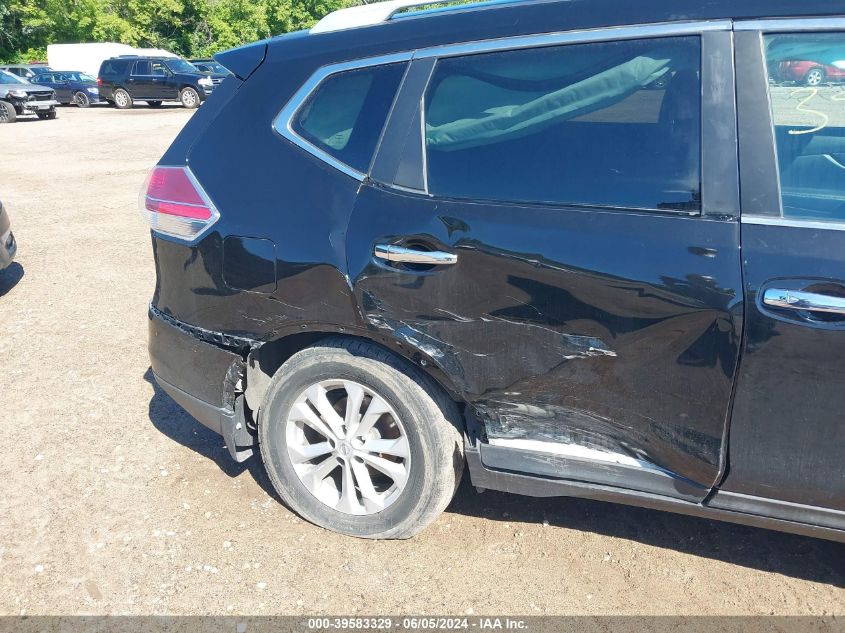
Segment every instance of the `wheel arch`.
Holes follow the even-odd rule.
[[[283,335],[255,347],[247,353],[245,374],[246,386],[244,390],[247,404],[257,416],[271,379],[286,360],[298,352],[323,340],[339,337],[362,340],[381,347],[407,364],[421,370],[430,378],[460,407],[466,402],[463,393],[448,374],[436,361],[425,353],[388,334],[370,330],[335,326],[327,324],[300,324],[300,330]]]

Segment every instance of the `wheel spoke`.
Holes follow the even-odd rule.
[[[347,398],[344,425],[345,423],[347,437],[353,437],[355,431],[359,425],[361,418],[360,411],[361,405],[365,395],[364,389],[359,385],[345,380],[343,384],[347,394]]]
[[[328,441],[311,444],[299,445],[289,445],[289,449],[294,464],[300,464],[321,456],[332,452],[333,448]]]
[[[306,403],[297,403],[292,408],[289,416],[289,420],[294,421],[300,421],[305,423],[328,439],[336,440],[337,436],[332,429],[321,420]]]
[[[405,466],[399,463],[393,462],[377,456],[362,452],[355,452],[359,457],[372,467],[390,477],[398,487],[402,488],[407,480],[407,472]]]
[[[370,474],[366,466],[356,460],[352,460],[351,467],[363,499],[369,510],[374,504],[381,509],[384,507],[383,496],[375,490]]]
[[[303,482],[312,492],[316,491],[324,479],[339,465],[336,457],[332,455],[322,462],[316,465],[305,473],[302,477]]]
[[[362,449],[371,453],[382,454],[386,454],[398,457],[405,458],[409,456],[409,448],[407,440],[403,437],[393,439],[369,439],[365,441]]]
[[[340,499],[337,506],[337,509],[350,514],[360,514],[362,507],[357,497],[354,478],[351,466],[347,459],[342,465],[341,492]]]
[[[354,437],[362,437],[366,435],[383,414],[390,412],[390,408],[384,400],[374,395],[362,418],[360,423],[355,430]]]
[[[308,400],[312,403],[319,413],[321,418],[331,429],[338,438],[344,437],[343,428],[343,420],[330,403],[327,396],[327,391],[321,384],[317,384],[309,388],[306,394]]]

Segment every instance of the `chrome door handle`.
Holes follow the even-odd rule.
[[[798,310],[804,310],[829,313],[845,314],[845,297],[838,297],[816,293],[793,290],[771,288],[764,291],[763,303],[768,306]]]
[[[456,254],[440,251],[424,251],[395,245],[377,244],[374,249],[374,256],[381,259],[391,262],[413,263],[435,265],[451,265],[457,263],[458,258]]]

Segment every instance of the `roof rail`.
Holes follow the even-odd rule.
[[[406,8],[427,5],[448,3],[454,0],[385,0],[346,8],[335,11],[322,18],[315,26],[310,29],[310,33],[322,33],[380,24],[388,21],[396,13]]]

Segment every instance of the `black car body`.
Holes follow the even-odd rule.
[[[14,259],[17,249],[17,245],[11,227],[11,223],[7,211],[0,200],[0,270],[7,268]]]
[[[52,88],[35,85],[13,74],[0,70],[0,123],[14,122],[17,116],[28,115],[35,115],[43,119],[55,119],[57,114],[55,108],[58,103]]]
[[[52,71],[35,75],[29,80],[34,84],[51,88],[55,91],[56,99],[63,104],[72,104],[82,107],[87,107],[91,104],[100,102],[98,86],[96,78],[79,71]]]
[[[845,355],[845,111],[798,112],[765,74],[775,50],[802,47],[810,52],[845,41],[845,18],[821,0],[752,2],[621,2],[614,0],[494,2],[407,13],[373,4],[331,15],[313,29],[239,48],[216,56],[235,75],[183,130],[153,173],[143,206],[151,221],[157,282],[149,313],[151,367],[160,385],[201,422],[224,436],[234,458],[245,459],[257,446],[283,500],[311,521],[345,533],[371,537],[409,537],[444,507],[464,458],[474,486],[529,495],[586,497],[845,540],[845,463],[842,459]],[[463,441],[444,457],[430,447],[453,446],[449,428],[458,427]],[[383,407],[374,433],[366,402]],[[426,489],[432,479],[448,492]]]
[[[211,77],[201,72],[181,58],[167,57],[121,56],[105,60],[101,65],[98,77],[100,98],[109,102],[122,109],[131,108],[135,100],[145,101],[151,106],[158,106],[164,101],[179,101],[187,108],[196,108],[212,94],[216,85]]]

